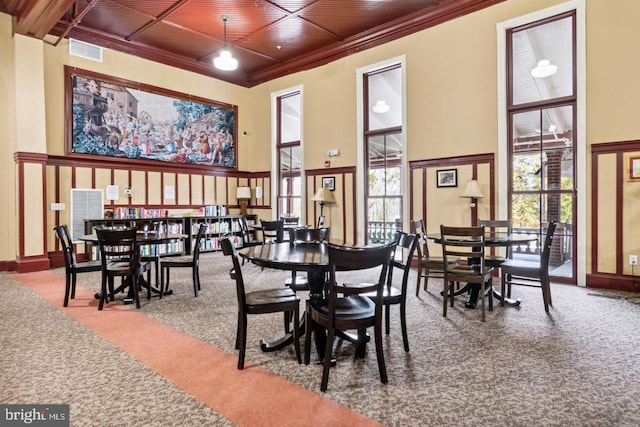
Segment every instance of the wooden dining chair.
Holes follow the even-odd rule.
[[[492,247],[489,254],[486,255],[485,262],[489,267],[500,268],[502,264],[508,259],[512,257],[512,245],[508,245],[504,247]],[[512,220],[488,220],[478,219],[478,226],[485,226],[485,233],[497,233],[512,234]]]
[[[151,246],[153,245],[145,245],[141,247],[140,260],[141,263],[149,263],[153,268],[155,281],[155,285],[159,287],[161,286],[160,281],[160,267],[159,269],[160,257],[154,252],[158,249]],[[149,233],[158,233],[162,231],[163,222],[157,219],[137,219],[131,222],[131,228],[137,228],[138,232]],[[148,298],[150,298],[151,286],[148,289]]]
[[[268,243],[280,243],[284,241],[284,222],[281,220],[268,221],[266,220],[261,220],[262,242],[263,244]]]
[[[305,364],[310,364],[310,354],[312,323],[327,330],[321,387],[321,391],[326,391],[332,359],[333,342],[337,331],[358,330],[356,357],[364,358],[367,338],[365,330],[373,325],[377,359],[381,382],[386,384],[388,380],[382,343],[382,316],[384,287],[390,261],[395,248],[394,242],[383,245],[362,247],[342,246],[329,243],[327,247],[329,262],[329,278],[326,291],[328,297],[323,299],[312,298],[307,301],[306,312]],[[380,274],[377,281],[372,283],[338,283],[339,271],[372,269],[370,268],[380,268]],[[365,295],[370,292],[375,292],[376,296],[372,299]]]
[[[313,244],[328,243],[330,240],[331,227],[325,228],[296,228],[292,230],[290,244]],[[305,276],[297,275],[296,270],[292,270],[291,278],[285,282],[287,286],[291,287],[294,291],[307,290],[309,289],[309,285],[308,278]]]
[[[295,325],[299,324],[299,299],[292,289],[286,288],[266,289],[246,292],[240,263],[235,246],[228,238],[224,238],[219,241],[224,254],[231,257],[233,266],[230,272],[230,277],[235,280],[236,284],[238,307],[238,319],[237,324],[236,347],[239,351],[237,369],[242,370],[244,366],[247,334],[247,316],[254,314],[276,313],[280,312],[287,313],[293,313],[293,320]],[[301,356],[299,338],[299,328],[293,327],[293,342],[298,363],[301,363]]]
[[[514,259],[510,259],[501,264],[501,295],[510,295],[512,285],[535,287],[541,287],[545,310],[548,314],[552,302],[548,269],[551,249],[557,225],[556,221],[549,223],[545,240],[539,260],[533,261]],[[504,297],[500,304],[504,306]]]
[[[167,257],[160,261],[160,299],[169,288],[170,282],[170,270],[173,268],[192,268],[192,275],[194,291],[194,296],[197,297],[198,293],[201,289],[199,269],[199,260],[202,241],[206,234],[208,227],[208,223],[200,223],[195,242],[190,255],[184,255]]]
[[[100,260],[93,260],[78,263],[70,233],[67,225],[64,224],[53,228],[61,244],[65,265],[65,292],[63,306],[67,307],[70,298],[75,300],[75,296],[77,277],[78,273],[101,271],[102,266]]]
[[[408,279],[411,268],[411,262],[413,258],[417,243],[417,236],[414,234],[408,234],[401,231],[396,231],[394,240],[396,245],[396,252],[400,249],[400,257],[393,256],[390,263],[387,280],[383,290],[382,302],[385,308],[385,331],[386,335],[390,335],[390,305],[400,305],[400,317],[403,342],[405,351],[409,353],[409,346],[406,317],[406,300]],[[393,273],[396,268],[402,271],[402,280],[399,288],[393,286]],[[373,293],[369,293],[366,295],[373,299],[378,295]]]
[[[454,291],[453,286],[455,282],[464,282],[479,285],[482,311],[481,320],[485,322],[485,293],[489,298],[489,311],[493,311],[493,301],[492,284],[493,268],[485,264],[485,226],[471,227],[457,227],[440,225],[441,241],[445,265],[443,293],[443,318],[447,313],[448,298],[452,308],[454,304]],[[465,259],[469,260],[468,264],[454,264],[450,262],[452,257]]]
[[[141,264],[139,253],[139,249],[136,242],[137,238],[137,229],[133,228],[120,230],[98,229],[96,231],[100,250],[102,277],[100,300],[98,309],[102,310],[105,303],[109,297],[112,302],[115,298],[114,291],[114,277],[120,277],[127,280],[129,289],[137,308],[141,308],[138,293],[138,277],[145,272],[149,275],[150,267],[149,263]]]
[[[411,220],[411,232],[415,234],[417,239],[417,251],[418,269],[416,289],[416,296],[419,296],[420,286],[421,279],[424,279],[424,290],[427,291],[428,282],[429,278],[444,279],[444,258],[440,257],[432,256],[429,251],[428,241],[423,220]],[[449,262],[453,264],[459,264],[459,258],[454,257],[450,257]]]

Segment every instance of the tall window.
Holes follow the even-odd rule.
[[[574,278],[576,269],[573,261],[575,250],[576,182],[575,175],[575,138],[577,97],[576,93],[575,12],[570,12],[507,30],[507,49],[509,66],[507,100],[508,123],[509,191],[509,211],[515,230],[539,235],[538,242],[543,242],[548,222],[557,221],[558,225],[550,259],[550,274],[555,277]]]
[[[393,240],[396,229],[402,229],[403,208],[403,184],[404,180],[403,153],[402,69],[399,63],[364,74],[364,88],[366,112],[364,116],[365,169],[366,225],[366,243],[387,242]]]
[[[277,97],[277,133],[276,137],[277,153],[278,175],[277,181],[279,184],[277,190],[277,217],[287,216],[301,217],[302,165],[301,132],[301,93],[297,91]]]

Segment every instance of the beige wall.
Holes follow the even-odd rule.
[[[17,146],[16,123],[24,123],[24,117],[15,118],[17,105],[14,49],[26,43],[35,63],[40,61],[38,50],[42,50],[45,99],[34,99],[44,107],[46,121],[46,153],[53,155],[64,155],[64,102],[63,65],[70,65],[228,103],[239,105],[238,131],[248,131],[248,136],[239,135],[238,159],[240,171],[264,172],[271,169],[271,94],[300,84],[304,88],[304,149],[305,169],[323,169],[326,149],[339,148],[342,155],[331,159],[331,166],[337,168],[356,166],[356,69],[404,54],[407,67],[407,124],[408,160],[448,158],[472,154],[497,153],[497,67],[496,24],[544,8],[563,3],[559,0],[509,0],[487,9],[311,70],[294,74],[248,89],[108,50],[103,64],[68,56],[66,41],[57,47],[46,44],[33,47],[33,42],[17,42],[11,38],[11,19],[0,14],[0,113],[0,135],[7,143],[0,144],[2,179],[9,184],[0,191],[0,219],[13,234],[17,224],[12,203],[15,199],[14,152],[24,149],[24,142]],[[636,119],[640,106],[640,56],[636,55],[640,23],[640,3],[636,0],[586,0],[586,73],[587,99],[586,118],[586,147],[577,148],[588,154],[589,145],[604,142],[640,139],[640,122]],[[448,202],[457,210],[465,201],[428,188],[415,195],[416,200],[429,200],[429,204]],[[581,250],[589,252],[591,223],[590,210],[590,163],[587,157],[587,182],[579,195],[587,200],[587,240],[581,243]],[[0,261],[15,259],[17,235],[0,242]],[[625,219],[625,232],[633,239],[640,241],[640,233]],[[598,258],[603,271],[609,271],[614,260],[604,255]],[[633,217],[637,211],[636,203],[630,202],[625,205],[625,217]],[[350,237],[353,224],[339,220],[343,233]],[[331,212],[354,212],[351,206],[334,206]],[[610,171],[603,167],[601,185],[606,185]],[[458,181],[464,182],[467,172],[462,167]],[[625,256],[637,247],[625,244]],[[174,177],[178,186],[185,185],[181,177]],[[30,152],[40,152],[39,144],[35,143]],[[269,210],[260,209],[259,214],[268,216]],[[456,221],[467,222],[462,213]],[[353,185],[348,183],[346,197]]]

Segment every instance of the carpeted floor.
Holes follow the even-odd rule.
[[[429,291],[415,298],[415,271],[411,275],[408,302],[409,354],[403,351],[397,306],[392,313],[392,334],[384,339],[389,385],[380,384],[373,345],[369,345],[365,360],[353,359],[353,346],[339,341],[336,346],[337,366],[331,370],[327,394],[318,392],[322,369],[312,352],[312,365],[297,365],[292,347],[273,353],[260,352],[259,338],[277,338],[283,329],[281,315],[250,316],[248,329],[247,370],[235,371],[236,298],[234,282],[227,276],[231,261],[218,252],[202,254],[202,293],[194,299],[189,269],[172,271],[173,296],[143,300],[141,310],[115,302],[100,312],[91,296],[99,287],[99,272],[80,275],[79,282],[84,288],[66,309],[61,307],[64,290],[63,269],[54,270],[49,282],[36,284],[26,275],[0,273],[0,320],[0,403],[69,403],[72,425],[192,426],[243,425],[313,425],[328,424],[345,407],[375,422],[396,426],[433,425],[469,426],[490,425],[634,426],[640,424],[640,295],[553,284],[552,289],[554,308],[546,316],[539,289],[514,288],[522,303],[520,308],[498,306],[481,324],[479,310],[464,309],[462,297],[444,319],[441,314],[441,281],[431,281]],[[253,288],[280,286],[290,273],[244,265],[245,280]],[[209,380],[212,361],[187,358],[192,345],[219,357],[216,376]],[[148,358],[149,347],[122,346],[115,333],[152,347],[161,357]],[[284,380],[272,391],[250,380],[260,374],[273,384],[272,374]],[[175,347],[174,332],[190,343],[186,349]],[[159,369],[155,360],[161,358],[175,370]],[[357,417],[341,424],[360,425],[369,421]],[[280,406],[271,402],[272,395],[285,401]],[[290,390],[300,390],[292,402]],[[204,376],[211,385],[210,389],[202,385]],[[134,331],[145,336],[134,340]],[[238,418],[238,408],[247,416]],[[352,276],[363,278],[372,272]]]

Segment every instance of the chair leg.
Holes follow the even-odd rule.
[[[195,264],[192,269],[192,277],[194,285],[194,293],[195,297],[198,297],[198,292],[200,288],[199,284],[198,269],[198,268]]]
[[[300,364],[302,363],[301,356],[300,343],[299,336],[300,332],[299,323],[299,319],[300,315],[298,306],[297,305],[293,313],[293,331],[294,347],[298,363]]]
[[[107,291],[107,278],[103,273],[101,287],[101,292],[98,310],[102,310],[108,294]]]
[[[238,350],[240,349],[241,326],[242,324],[242,314],[240,310],[238,312],[237,326],[236,333],[235,349]]]
[[[140,309],[140,304],[138,290],[138,285],[137,281],[138,279],[138,275],[134,272],[131,279],[133,292],[133,295],[135,303],[137,309]],[[150,287],[150,282],[149,285]]]
[[[549,288],[548,277],[546,281],[544,277],[542,277],[540,281],[543,298],[544,305],[545,309],[545,312],[549,313],[549,305],[551,305],[550,300],[550,290]]]
[[[385,307],[385,331],[386,335],[389,335],[390,333],[390,304],[386,304]]]
[[[63,306],[66,307],[68,306],[69,297],[71,284],[71,274],[73,273],[68,273],[66,274],[65,283],[65,292]]]
[[[164,279],[166,267],[161,264],[160,265],[160,292],[159,299],[162,299],[163,295],[165,291],[164,285],[165,279]]]
[[[384,356],[383,346],[382,339],[382,330],[381,319],[378,320],[374,326],[374,332],[376,349],[377,359],[381,382],[386,385],[388,382],[386,367]]]
[[[443,291],[443,317],[446,317],[447,312],[448,296],[448,291],[450,284],[445,278],[444,282]]]
[[[238,339],[239,343],[239,349],[238,364],[237,369],[241,371],[244,367],[245,356],[246,346],[247,318],[246,313],[241,313],[239,317],[238,333],[239,333]]]
[[[416,291],[416,296],[419,296],[420,287],[420,283],[422,275],[422,267],[419,261],[418,270],[417,280]],[[428,280],[426,277],[425,280]]]
[[[72,281],[71,282],[71,293],[70,297],[71,299],[75,299],[76,288],[77,278],[77,273],[74,271],[71,276]]]
[[[489,311],[493,311],[493,288],[492,279],[490,279],[488,283],[489,285],[488,289],[489,303]]]
[[[196,275],[195,276],[197,279],[197,287],[198,291],[201,291],[201,282],[199,272],[199,261],[195,266]]]
[[[335,329],[331,328],[327,328],[327,335],[325,347],[325,353],[323,361],[323,372],[321,384],[321,391],[325,392],[327,388],[328,382],[329,373],[331,365],[331,360],[333,343],[334,339]]]
[[[402,333],[405,352],[409,352],[409,346],[407,329],[406,314],[406,301],[402,300],[400,304],[400,313],[401,327]]]

